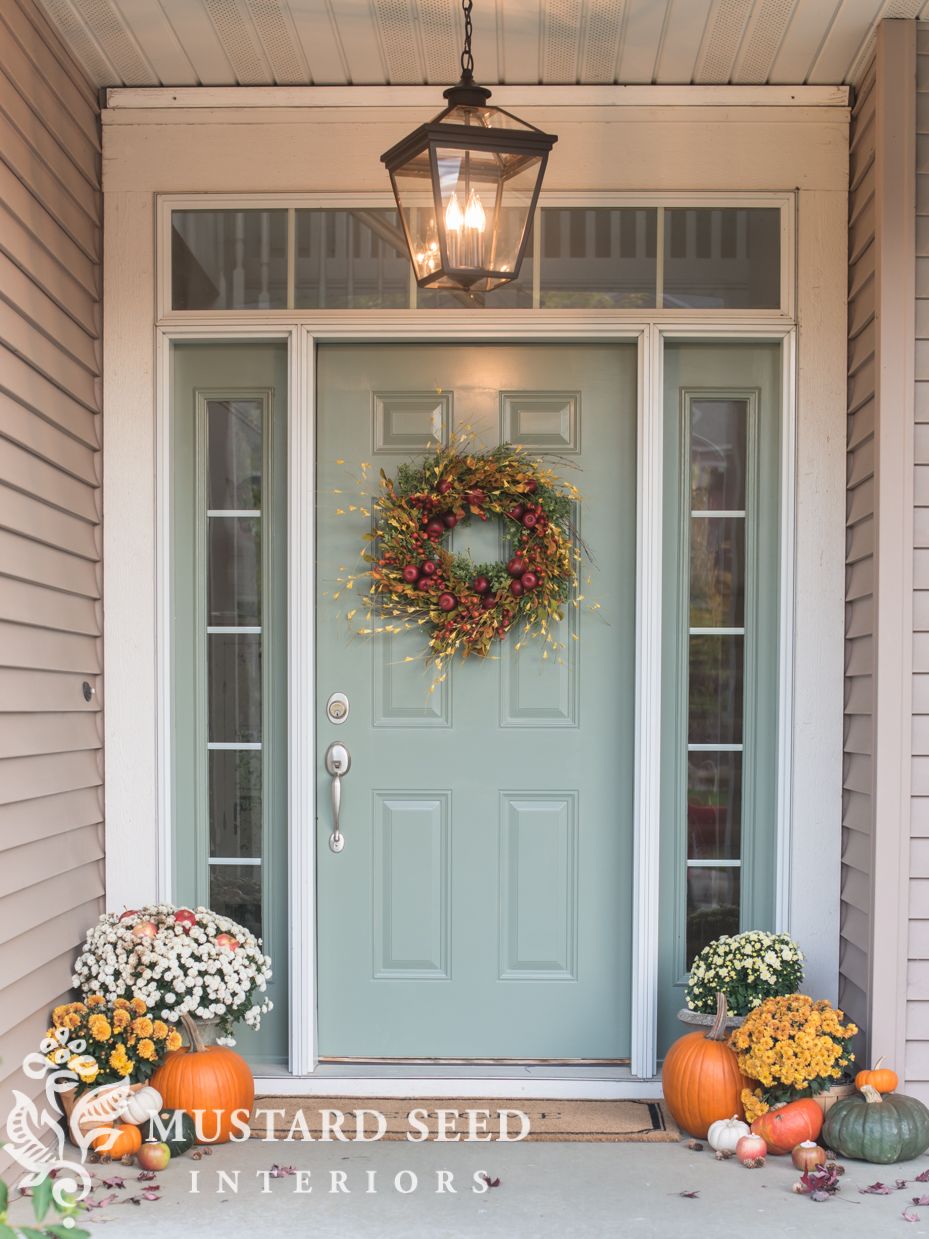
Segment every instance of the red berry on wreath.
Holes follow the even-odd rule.
[[[520,577],[525,571],[527,566],[524,560],[517,555],[510,560],[507,565],[507,570],[512,577]]]
[[[520,579],[512,579],[510,586],[510,591],[514,596],[519,597],[525,591]]]
[[[525,590],[532,590],[538,585],[538,576],[533,570],[526,570],[520,579]]]
[[[522,523],[526,529],[533,529],[537,524],[539,519],[536,513],[532,511],[527,511],[522,518]]]
[[[529,478],[525,484],[525,488],[528,493],[534,493],[537,489],[537,481],[533,478]]]
[[[427,560],[422,563],[421,568],[422,573],[427,576],[431,576],[435,574],[437,570],[437,564],[432,560]]]
[[[523,504],[517,504],[510,510],[509,514],[511,518],[517,521],[521,521],[525,511]]]
[[[433,588],[435,584],[434,578],[424,575],[419,577],[417,583],[417,588],[421,590],[429,590]]]
[[[445,526],[444,521],[434,518],[429,520],[426,526],[426,532],[431,539],[436,540],[442,536],[445,532]]]
[[[495,608],[497,604],[495,596],[488,594],[483,597],[481,605],[484,610],[491,610]]]
[[[475,578],[472,583],[472,587],[477,594],[486,594],[489,589],[489,581],[485,576],[481,575]]]
[[[452,482],[448,479],[442,479],[438,485],[438,490],[440,494],[447,494],[452,488]]]
[[[440,595],[438,602],[440,609],[447,612],[454,610],[458,605],[457,600],[454,595],[446,592]]]
[[[480,505],[484,500],[485,496],[483,491],[478,488],[469,489],[465,494],[465,498],[468,503],[476,507]]]
[[[410,584],[412,584],[416,582],[419,576],[419,571],[415,565],[411,564],[406,564],[402,570],[402,576],[404,581]]]
[[[452,511],[444,514],[443,519],[445,525],[448,529],[452,529],[458,524],[458,518]]]
[[[496,633],[497,637],[501,639],[506,636],[507,629],[501,626],[496,629]]]

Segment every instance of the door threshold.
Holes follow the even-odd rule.
[[[352,1068],[366,1065],[412,1067],[435,1067],[439,1066],[476,1067],[498,1066],[509,1067],[537,1066],[560,1067],[592,1066],[597,1067],[630,1067],[630,1058],[577,1059],[565,1058],[481,1058],[429,1057],[415,1058],[381,1057],[320,1056],[319,1065],[342,1065]]]
[[[295,1076],[283,1069],[266,1071],[255,1079],[256,1095],[327,1097],[482,1099],[635,1100],[658,1100],[662,1095],[660,1077],[645,1079],[634,1076],[628,1066],[531,1064],[459,1065],[438,1063],[422,1064],[343,1064],[321,1063],[311,1075]]]

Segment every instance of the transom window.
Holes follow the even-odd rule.
[[[380,206],[169,206],[166,224],[170,234],[170,260],[165,299],[172,312],[457,309],[593,310],[614,311],[787,311],[787,200],[761,205],[642,204],[539,207],[518,279],[488,295],[418,289],[395,210]]]

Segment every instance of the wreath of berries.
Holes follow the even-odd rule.
[[[506,445],[486,451],[468,450],[466,442],[447,446],[420,463],[401,465],[395,481],[380,471],[380,493],[374,503],[375,529],[371,536],[376,551],[366,556],[378,614],[404,620],[403,626],[425,625],[429,634],[429,657],[439,664],[456,654],[484,656],[515,626],[555,644],[551,633],[576,582],[575,562],[577,555],[571,520],[577,489],[559,479],[540,461],[528,458],[518,446]],[[450,552],[443,542],[458,524],[500,517],[505,523],[507,557],[499,562],[475,564],[469,556]]]

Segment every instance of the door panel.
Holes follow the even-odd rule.
[[[629,1054],[634,693],[636,347],[623,345],[326,345],[318,354],[318,774],[319,1042],[321,1057],[624,1059]],[[547,657],[533,644],[518,651],[512,634],[491,659],[455,663],[433,693],[420,633],[368,638],[351,635],[339,579],[364,569],[358,557],[369,524],[348,492],[428,450],[430,440],[468,429],[488,448],[505,439],[557,458],[554,467],[582,489],[577,523],[593,558],[582,562],[584,601],[561,623],[562,658]],[[343,785],[344,852],[333,854],[327,845],[332,823],[324,750],[336,739],[349,747],[353,763]],[[500,526],[457,527],[450,545],[480,557],[505,554]],[[327,720],[325,702],[337,690],[350,698],[349,716],[341,726]]]

